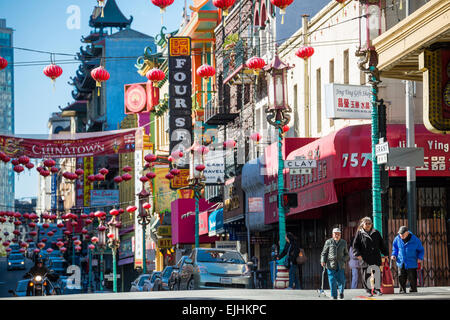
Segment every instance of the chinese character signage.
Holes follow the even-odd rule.
[[[183,150],[184,156],[178,160],[177,167],[180,169],[189,169],[189,152],[184,152],[192,145],[192,120],[191,116],[192,112],[192,76],[190,37],[171,37],[169,40],[169,59],[168,63],[169,73],[169,121],[170,153]]]
[[[325,94],[326,116],[330,119],[371,119],[371,97],[372,95],[370,86],[347,85],[332,83],[325,84]]]

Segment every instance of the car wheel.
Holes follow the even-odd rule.
[[[194,290],[194,280],[195,279],[191,278],[188,283],[187,286],[187,290]]]

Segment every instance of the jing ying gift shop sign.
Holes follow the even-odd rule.
[[[371,109],[372,111],[371,98],[372,95],[370,86],[346,85],[333,83],[325,84],[325,94],[326,116],[330,119],[371,119]]]
[[[189,169],[189,152],[184,152],[192,145],[192,97],[191,44],[191,39],[188,37],[171,37],[169,40],[169,60],[168,64],[169,70],[169,125],[170,147],[170,153],[183,150],[184,156],[178,160],[178,169]]]

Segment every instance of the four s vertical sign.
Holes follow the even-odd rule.
[[[189,152],[184,151],[192,146],[192,120],[191,116],[192,112],[192,97],[191,40],[189,37],[171,37],[169,40],[169,128],[170,146],[170,153],[177,151],[183,151],[183,157],[179,159],[177,164],[179,169],[189,169]]]

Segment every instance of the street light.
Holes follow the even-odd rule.
[[[95,214],[99,221],[99,225],[97,229],[98,231],[98,247],[100,255],[99,269],[100,273],[100,291],[103,291],[103,280],[104,282],[103,272],[104,266],[103,255],[106,248],[106,231],[107,227],[105,226],[104,221],[106,217],[106,213],[99,211],[98,210]]]
[[[109,233],[107,234],[108,240],[108,245],[111,249],[112,251],[113,265],[113,292],[117,293],[117,280],[116,259],[116,251],[119,247],[120,243],[119,234],[119,229],[117,225],[117,224],[121,223],[117,220],[118,212],[117,215],[113,215],[111,219],[108,223],[109,229]]]
[[[143,274],[147,274],[146,259],[146,226],[150,224],[151,220],[151,216],[149,212],[150,208],[151,208],[151,204],[146,202],[142,206],[145,211],[144,210],[140,210],[138,215],[137,218],[139,224],[142,225],[143,235]]]
[[[203,174],[203,170],[205,169],[204,160],[203,156],[210,150],[205,146],[201,145],[195,150],[201,157],[203,163],[196,165],[191,176],[188,181],[190,188],[194,190],[195,206],[195,248],[199,248],[199,200],[201,196],[201,192],[205,185],[205,178]],[[194,148],[191,149],[192,155],[192,162],[194,165],[194,158],[193,151],[194,153]]]
[[[285,212],[283,204],[284,184],[284,175],[283,177],[284,164],[282,152],[283,136],[284,133],[290,120],[290,115],[288,114],[292,111],[287,102],[287,88],[286,84],[287,80],[287,76],[286,71],[292,67],[282,62],[276,52],[274,59],[263,69],[267,72],[268,94],[268,106],[266,110],[268,122],[277,129],[278,133],[278,197],[279,235],[280,251],[285,245],[286,226],[285,219]],[[286,257],[278,261],[281,266]]]

